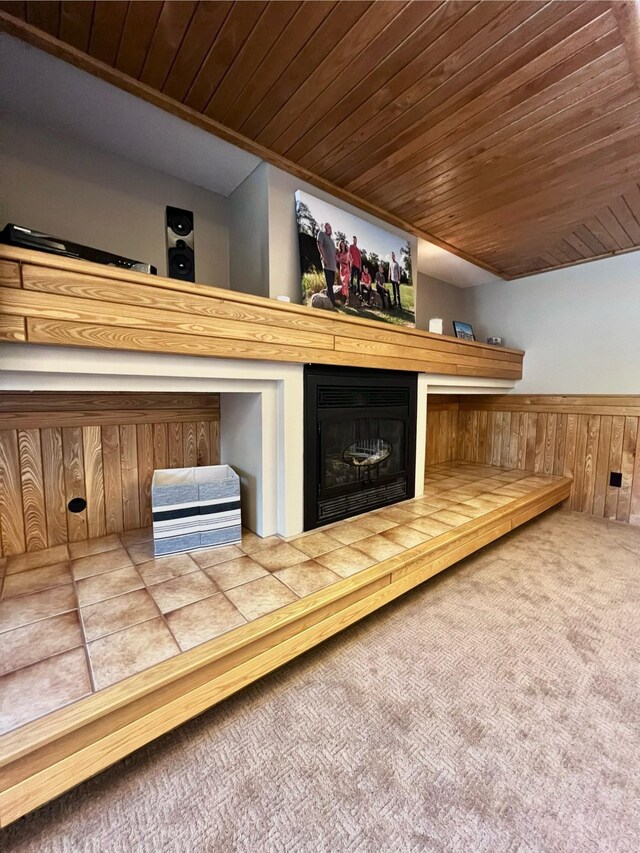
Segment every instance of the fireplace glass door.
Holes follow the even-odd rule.
[[[406,423],[402,415],[396,416],[388,411],[383,418],[372,418],[367,412],[351,411],[348,417],[335,417],[328,413],[319,420],[320,438],[320,457],[322,468],[320,472],[320,484],[321,494],[328,498],[365,490],[405,477]]]

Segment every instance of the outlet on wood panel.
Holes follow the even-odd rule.
[[[620,488],[622,485],[622,472],[610,472],[610,478],[609,483],[611,487],[615,487]]]

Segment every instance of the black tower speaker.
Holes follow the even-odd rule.
[[[167,258],[167,275],[171,278],[184,281],[195,282],[194,228],[194,217],[192,212],[167,205],[166,210]]]

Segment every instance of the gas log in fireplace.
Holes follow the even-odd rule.
[[[413,497],[415,485],[416,402],[417,380],[415,374],[393,371],[341,368],[307,365],[305,369],[305,398],[304,525],[306,530]]]

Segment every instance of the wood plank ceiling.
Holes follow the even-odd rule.
[[[422,0],[414,2],[253,2],[3,2],[3,28],[236,142],[344,197],[357,196],[368,210],[385,210],[387,218],[509,278],[640,247],[640,48],[637,9],[633,2],[515,0],[490,2]]]

